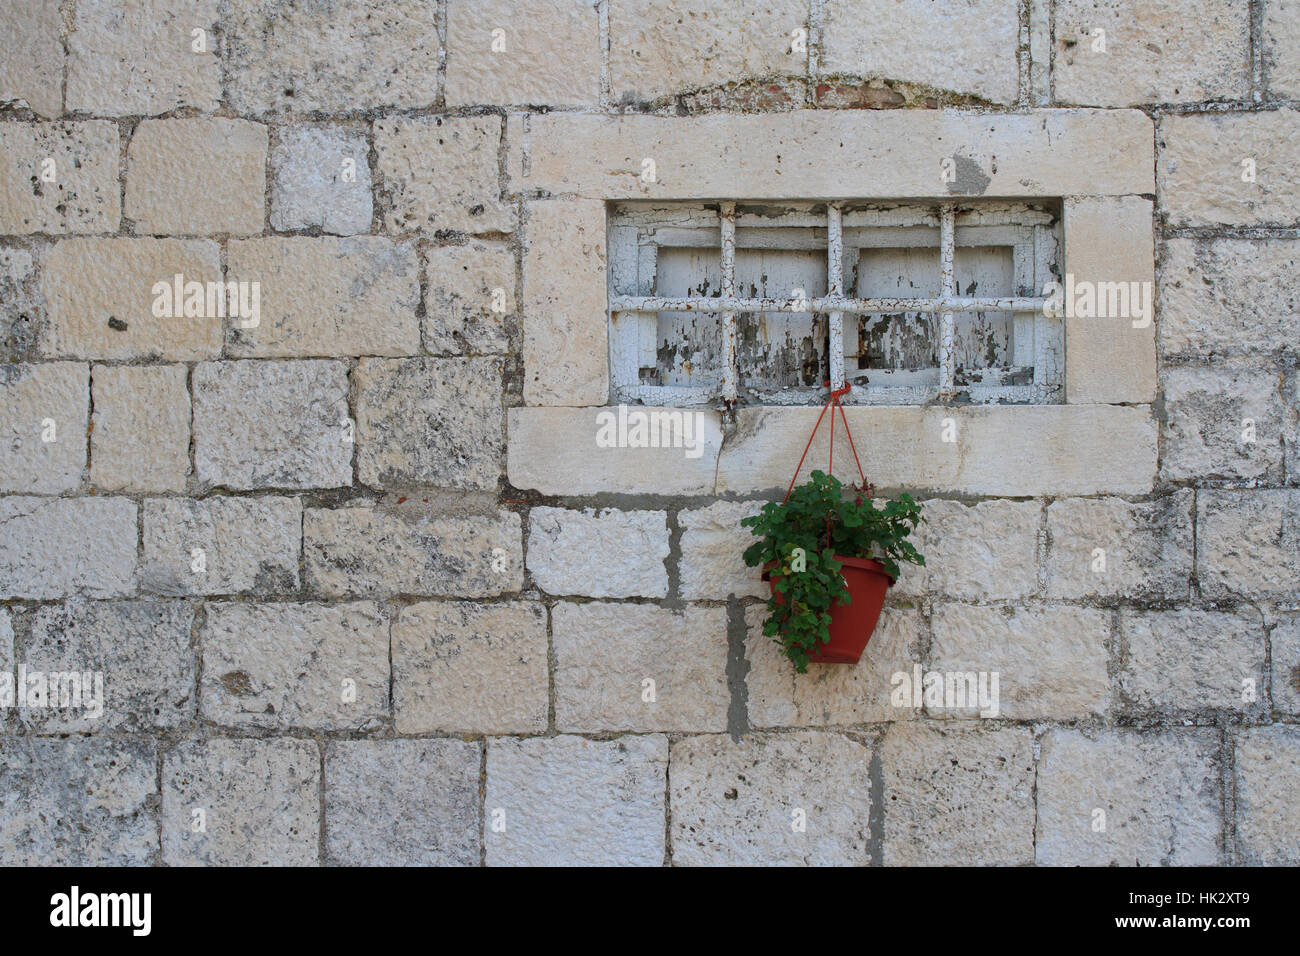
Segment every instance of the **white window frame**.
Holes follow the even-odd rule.
[[[992,205],[936,201],[859,209],[844,202],[780,204],[789,211],[779,217],[738,214],[735,201],[720,202],[712,213],[703,205],[618,204],[609,213],[610,376],[617,399],[656,405],[700,406],[719,402],[732,409],[740,398],[736,342],[737,313],[812,313],[828,315],[831,374],[835,389],[851,384],[845,404],[921,404],[960,401],[981,404],[1046,404],[1062,400],[1064,334],[1060,318],[1045,314],[1046,297],[1022,294],[1060,277],[1054,215],[1001,201]],[[898,313],[937,313],[941,315],[939,368],[914,371],[846,370],[842,315]],[[711,385],[647,385],[640,382],[639,369],[654,364],[659,312],[703,312],[722,325],[724,364],[720,381]],[[739,226],[742,247],[827,251],[827,295],[782,299],[735,296],[735,254]],[[943,292],[939,297],[861,298],[844,294],[843,276],[854,274],[862,248],[921,248],[936,246],[936,270]],[[1032,384],[1007,384],[999,374],[985,382],[957,381],[954,357],[955,315],[968,312],[1012,312],[1015,323],[1013,367],[995,370],[1011,378],[1032,374]],[[720,250],[721,295],[680,297],[657,295],[654,291],[659,249],[685,247]],[[958,296],[952,275],[956,247],[1002,246],[1012,248],[1016,296]],[[825,388],[750,389],[748,397],[756,404],[817,404],[824,400]],[[852,379],[870,377],[869,385],[854,384]]]

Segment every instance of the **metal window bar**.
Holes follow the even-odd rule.
[[[947,297],[955,296],[956,288],[954,267],[955,253],[955,210],[952,203],[945,203],[940,208],[940,251],[941,295]],[[944,399],[952,397],[955,391],[955,323],[953,311],[945,309],[941,314],[940,325],[940,379],[939,396]]]
[[[736,297],[735,292],[735,202],[719,203],[721,243],[721,297],[689,296],[685,297],[614,295],[610,304],[611,312],[721,312],[724,324],[724,358],[722,397],[728,407],[735,406],[738,390],[737,334],[736,317],[739,312],[774,313],[822,312],[829,316],[831,388],[840,389],[844,383],[843,314],[919,313],[940,315],[940,397],[946,399],[955,395],[955,314],[988,311],[1020,313],[1040,311],[1047,300],[1043,297],[996,297],[958,296],[955,278],[955,204],[939,204],[941,296],[935,297],[852,297],[844,295],[842,209],[838,203],[827,204],[828,295],[820,297],[779,299]]]
[[[721,253],[721,291],[723,299],[735,299],[735,203],[720,203]],[[733,407],[737,398],[738,382],[737,338],[737,311],[728,309],[723,315],[724,366],[723,373],[723,399],[729,409]]]
[[[831,202],[827,207],[827,260],[828,297],[835,299],[843,298],[843,278],[842,274],[843,244],[841,207]],[[832,391],[844,387],[844,363],[842,310],[830,310],[829,315],[829,368]]]

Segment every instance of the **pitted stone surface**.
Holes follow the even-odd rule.
[[[752,78],[806,73],[808,6],[796,0],[779,0],[762,4],[715,3],[708,0],[667,0],[658,4],[620,3],[611,5],[609,16],[610,40],[610,78],[615,99],[626,104]],[[802,30],[804,43],[795,43],[795,32]]]
[[[193,371],[194,451],[198,480],[235,489],[336,487],[352,485],[352,455],[355,433],[348,405],[347,366],[337,361],[305,360],[301,361],[244,361],[201,363]]]
[[[325,756],[325,821],[327,862],[336,865],[379,866],[478,866],[481,814],[478,791],[481,756],[480,743],[453,740],[361,740],[330,742]]]
[[[665,564],[669,549],[665,511],[575,510],[537,506],[529,514],[528,568],[536,585],[550,594],[598,597],[667,597],[668,576]]]
[[[1159,283],[1160,339],[1163,354],[1202,357],[1209,355],[1267,353],[1277,350],[1295,351],[1300,338],[1300,306],[1289,278],[1300,265],[1300,242],[1294,239],[1253,240],[1229,238],[1202,240],[1174,238],[1165,242]]]
[[[94,410],[91,438],[91,482],[100,490],[134,492],[183,492],[190,470],[189,454],[191,409],[186,367],[179,365],[137,367],[95,365],[91,373]]]
[[[95,599],[131,595],[137,584],[137,503],[121,497],[50,498],[46,497],[0,496],[0,598],[59,599],[79,595]]]
[[[1161,147],[1158,168],[1158,193],[1171,226],[1239,226],[1295,224],[1300,215],[1300,174],[1292,160],[1300,143],[1300,110],[1281,109],[1274,111],[1237,114],[1170,115],[1162,118],[1160,128]]]
[[[299,499],[268,496],[247,499],[223,496],[204,499],[168,498],[147,499],[143,506],[144,561],[141,584],[146,590],[169,595],[192,595],[252,593],[268,595],[298,588],[302,509]]]
[[[358,388],[357,411],[358,470],[361,483],[375,487],[429,486],[484,490],[496,489],[503,467],[503,451],[501,391],[502,363],[497,358],[441,359],[423,357],[397,360],[361,359],[353,376]]]
[[[1300,734],[1293,725],[1244,729],[1236,738],[1235,757],[1237,797],[1236,826],[1240,862],[1249,865],[1295,865],[1300,862],[1300,851],[1294,835],[1300,831],[1300,808],[1295,799],[1295,781],[1300,771]]]
[[[43,118],[58,116],[62,108],[62,78],[63,52],[60,34],[61,29],[60,0],[34,0],[21,6],[12,4],[0,9],[0,30],[7,39],[6,55],[0,63],[0,104],[29,108]]]
[[[737,597],[766,597],[769,593],[769,586],[761,580],[760,569],[747,566],[743,559],[744,550],[759,540],[740,523],[743,518],[758,514],[766,501],[721,501],[704,508],[680,511],[678,521],[682,529],[680,573],[682,597],[686,599],[726,599],[733,594]]]
[[[608,404],[608,359],[605,351],[608,338],[606,255],[606,215],[603,203],[587,201],[548,201],[529,204],[523,263],[523,358],[525,367],[524,398],[529,405],[583,406]]]
[[[201,638],[204,666],[202,714],[208,720],[221,726],[280,729],[367,730],[377,727],[389,716],[389,622],[379,607],[371,602],[336,605],[280,603],[271,604],[211,603],[206,606],[206,619]]]
[[[1271,696],[1274,707],[1281,712],[1293,715],[1300,715],[1300,621],[1292,616],[1275,624],[1270,635],[1271,660],[1272,668]]]
[[[1190,367],[1166,368],[1164,381],[1165,421],[1162,431],[1162,476],[1169,482],[1186,481],[1280,484],[1283,471],[1283,426],[1285,410],[1279,394],[1285,378],[1280,371],[1262,363],[1236,361],[1220,363],[1211,368]]]
[[[116,232],[121,218],[121,191],[118,183],[119,133],[115,123],[98,120],[79,122],[41,123],[6,122],[0,126],[0,233],[9,235]]]
[[[1127,709],[1137,713],[1170,712],[1204,713],[1207,709],[1219,709],[1231,715],[1257,719],[1267,712],[1265,669],[1267,650],[1263,623],[1257,611],[1247,608],[1232,612],[1184,608],[1176,610],[1121,610],[1119,631],[1125,652],[1119,678],[1119,692]]]
[[[45,247],[0,243],[0,361],[19,362],[38,356],[42,339],[48,335],[46,304],[41,293],[38,264]]]
[[[603,742],[563,735],[551,738],[494,738],[488,744],[484,836],[487,865],[520,865],[659,866],[665,861],[665,791],[669,746],[664,735],[626,736]],[[499,830],[493,820],[505,825]]]
[[[272,169],[271,226],[277,230],[301,230],[319,228],[322,232],[339,235],[350,235],[369,232],[373,209],[372,183],[368,159],[369,147],[362,131],[346,127],[306,124],[283,127],[271,150]]]
[[[1276,94],[1294,97],[1300,96],[1300,5],[1294,0],[1271,0],[1264,6],[1263,31],[1264,60],[1269,90]]]
[[[0,672],[12,672],[15,661],[14,654],[14,635],[11,614],[7,609],[0,608]]]
[[[223,26],[229,31],[230,57],[229,95],[234,109],[252,114],[326,112],[358,112],[383,107],[414,109],[431,107],[437,100],[438,64],[441,52],[435,7],[421,0],[358,0],[333,9],[327,17],[317,7],[286,5],[270,0],[233,0]]]
[[[498,152],[503,124],[497,115],[442,118],[399,118],[376,121],[374,128],[379,171],[383,177],[382,192],[390,209],[385,218],[386,227],[391,233],[453,231],[474,233],[511,232],[514,228],[514,211],[500,199]]]
[[[449,0],[446,7],[448,44],[446,96],[449,107],[486,104],[547,104],[551,106],[595,106],[599,98],[602,66],[599,23],[595,4],[588,0],[535,0],[528,6],[526,19],[519,16],[519,8],[509,0]],[[563,55],[558,55],[554,44],[563,37]]]
[[[7,866],[134,866],[156,864],[158,855],[157,750],[151,741],[90,738],[53,738],[7,737],[0,739],[0,863]]]
[[[899,80],[970,94],[998,103],[1014,103],[1018,87],[1015,55],[1019,26],[1017,5],[1007,0],[979,0],[937,6],[918,0],[828,0],[824,8],[822,71]]]
[[[639,731],[720,731],[726,729],[730,698],[726,685],[727,621],[724,609],[689,607],[680,613],[653,606],[597,602],[578,604],[558,603],[552,611],[556,726],[563,732]]]
[[[105,116],[128,115],[157,115],[188,107],[208,112],[218,109],[222,93],[219,54],[220,0],[150,0],[146,3],[124,3],[113,0],[84,0],[73,7],[72,31],[68,37],[67,109]]]
[[[1037,592],[1038,536],[1042,507],[1037,501],[1017,502],[997,500],[968,505],[953,501],[935,500],[924,503],[924,522],[914,533],[911,540],[927,561],[924,567],[901,562],[900,576],[893,592],[901,596],[946,595],[970,600],[1023,599]]]
[[[878,746],[883,776],[883,864],[888,865],[1026,865],[1034,862],[1033,829],[1034,825],[1032,736],[1028,729],[946,729],[911,723],[892,725]]]
[[[193,361],[216,357],[220,352],[223,320],[215,315],[183,316],[183,294],[180,301],[164,287],[175,287],[175,276],[182,276],[182,290],[190,282],[215,283],[221,278],[218,243],[209,240],[129,238],[85,238],[58,242],[43,258],[40,291],[47,305],[48,331],[43,350],[53,357],[105,360]]]
[[[1192,491],[1179,491],[1150,502],[1131,502],[1118,498],[1062,498],[1047,505],[1047,531],[1050,544],[1046,562],[1047,594],[1050,598],[1075,599],[1114,597],[1137,599],[1184,599],[1188,596],[1193,557]]]
[[[1035,862],[1048,865],[1139,866],[1202,866],[1222,863],[1217,733],[1205,730],[1141,733],[1124,730],[1093,732],[1060,729],[1049,731],[1042,739],[1038,778],[1038,823]]]
[[[164,755],[162,770],[162,858],[165,865],[266,866],[315,866],[319,858],[320,794],[320,755],[316,742],[290,739],[216,739],[183,742]]]
[[[1197,523],[1198,529],[1197,572],[1203,595],[1210,599],[1236,596],[1284,598],[1295,593],[1295,582],[1300,576],[1300,491],[1288,489],[1263,489],[1249,492],[1201,490],[1197,498]]]
[[[76,489],[80,484],[86,461],[86,436],[89,407],[89,374],[84,363],[0,364],[0,487],[0,491],[33,494],[55,494]]]
[[[1228,0],[1200,3],[1193,18],[1179,0],[1141,0],[1140,4],[1113,0],[1061,0],[1054,8],[1055,55],[1053,59],[1056,97],[1068,104],[1112,106],[1245,98],[1249,89],[1248,61],[1250,41],[1249,10]]]
[[[865,745],[840,734],[807,731],[787,734],[749,734],[738,743],[727,735],[687,737],[672,744],[671,763],[673,862],[679,865],[809,865],[864,866],[870,864],[871,752]]]
[[[60,606],[44,606],[35,612],[21,659],[29,672],[81,674],[82,706],[64,706],[62,683],[57,708],[51,695],[49,708],[30,708],[19,713],[20,722],[31,731],[45,733],[103,733],[111,731],[143,732],[172,729],[194,720],[196,705],[196,658],[190,636],[196,610],[182,601],[141,600],[137,601],[72,601]]]
[[[1111,702],[1108,661],[1111,622],[1110,613],[1102,609],[1050,604],[1027,604],[1016,608],[945,604],[934,605],[929,667],[945,675],[943,707],[925,706],[931,717],[1000,717],[1014,719],[1069,719],[1107,714]],[[969,706],[971,686],[969,675],[974,675],[978,706]],[[988,699],[997,698],[993,706],[985,706],[982,687],[988,686]],[[948,701],[949,674],[963,676],[952,680],[952,703]],[[994,673],[998,680],[996,696],[992,684]],[[958,695],[959,686],[965,696],[966,706]]]
[[[313,356],[410,355],[419,350],[418,317],[419,283],[416,251],[412,245],[369,236],[337,239],[329,237],[272,238],[230,242],[228,254],[229,279],[260,284],[257,322],[241,318],[228,321],[228,354],[246,357],[309,357]]]
[[[520,518],[509,511],[492,516],[404,516],[361,506],[338,509],[307,509],[303,524],[305,582],[308,587],[329,596],[414,594],[428,596],[487,597],[521,589],[524,580]]]
[[[423,329],[424,348],[435,354],[501,354],[508,351],[510,343],[510,322],[517,321],[515,255],[506,242],[471,240],[463,245],[431,247],[425,252],[426,310]]]
[[[548,710],[548,648],[545,606],[539,602],[508,602],[501,603],[427,602],[405,606],[392,627],[393,688],[397,730],[401,733],[540,733],[546,730]]]
[[[264,125],[216,117],[208,119],[143,120],[130,141],[124,215],[135,222],[138,230],[145,234],[206,235],[221,233],[246,235],[262,233],[265,220],[265,179],[269,133]]]

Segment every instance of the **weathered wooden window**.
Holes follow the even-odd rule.
[[[1045,314],[1041,289],[1058,276],[1059,211],[1050,203],[939,201],[895,203],[620,203],[610,210],[611,374],[619,400],[671,405],[726,403],[793,404],[823,402],[826,382],[851,384],[853,391],[844,401],[866,404],[921,404],[930,402],[1045,403],[1061,401],[1064,362],[1062,321]]]

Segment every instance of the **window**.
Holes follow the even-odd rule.
[[[505,173],[522,206],[522,404],[509,410],[507,471],[512,485],[553,494],[767,494],[788,483],[791,446],[805,440],[825,399],[833,355],[854,387],[847,416],[869,451],[872,480],[882,487],[994,496],[1148,494],[1158,473],[1155,321],[1114,315],[1043,316],[1043,287],[1124,282],[1154,287],[1155,123],[1138,110],[1033,109],[1017,113],[923,110],[800,110],[771,114],[675,116],[552,112],[517,121]],[[641,448],[600,448],[594,442],[611,407],[640,402],[699,410],[708,435],[702,457],[690,459]],[[722,302],[722,199],[736,200],[732,299]],[[832,219],[826,202],[839,201],[841,298],[830,298]],[[952,280],[942,282],[943,204],[951,203]],[[681,322],[691,335],[659,336],[659,323]],[[943,310],[952,310],[951,349],[943,350]],[[968,171],[953,182],[943,176],[955,164]],[[725,409],[727,384],[735,389],[734,408]],[[735,335],[728,361],[727,313]],[[810,301],[792,296],[798,278]]]
[[[1061,320],[1044,314],[1042,288],[1059,276],[1060,208],[1051,202],[962,201],[880,203],[617,203],[609,211],[610,371],[617,399],[659,405],[811,404],[825,401],[824,381],[853,386],[846,404],[979,403],[1058,404],[1063,396],[1064,334]]]

